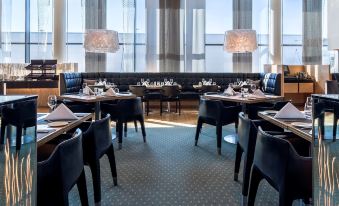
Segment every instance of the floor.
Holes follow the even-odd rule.
[[[114,188],[107,158],[103,157],[101,161],[102,200],[100,205],[241,205],[242,198],[241,193],[242,170],[239,175],[239,182],[233,181],[233,175],[235,152],[235,145],[223,142],[221,157],[216,154],[215,128],[208,126],[204,127],[200,138],[198,147],[194,147],[194,139],[197,110],[185,109],[180,116],[174,113],[164,113],[161,117],[156,109],[146,118],[147,143],[143,143],[140,132],[135,132],[133,124],[129,124],[128,137],[123,139],[123,150],[115,150],[118,174],[118,186]],[[260,185],[255,205],[277,205],[278,197],[277,192],[269,186],[264,180]],[[90,171],[86,166],[87,185],[90,205],[94,205],[92,184]],[[76,187],[69,194],[70,205],[79,205],[79,199]],[[223,135],[234,133],[234,124],[223,128]]]

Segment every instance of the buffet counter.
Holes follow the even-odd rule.
[[[38,107],[47,107],[47,102],[49,94],[50,95],[58,95],[59,91],[58,87],[59,83],[58,79],[54,79],[56,80],[20,80],[10,81],[6,80],[4,81],[0,81],[0,88],[1,94],[12,95],[38,95]]]

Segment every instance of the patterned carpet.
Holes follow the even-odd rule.
[[[128,130],[128,137],[123,139],[123,146],[122,150],[115,150],[118,174],[118,186],[114,188],[111,176],[107,156],[101,159],[102,200],[101,205],[216,205],[241,205],[241,192],[242,170],[239,176],[240,182],[233,181],[233,174],[235,154],[235,146],[224,142],[222,146],[222,157],[216,154],[215,127],[204,127],[200,137],[198,147],[194,146],[195,127],[166,126],[154,128],[146,128],[147,136],[147,143],[143,143],[141,133],[136,133],[133,128]],[[278,193],[269,186],[268,183],[263,181],[260,186],[256,200],[256,205],[277,205],[278,197]],[[86,166],[87,185],[90,205],[94,205],[92,184],[90,170]],[[70,205],[80,205],[77,189],[74,187],[69,196]],[[223,135],[234,133],[234,126],[224,127]]]

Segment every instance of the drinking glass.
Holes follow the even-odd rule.
[[[311,116],[312,112],[312,99],[311,97],[307,97],[304,108],[305,115],[307,116]]]
[[[210,78],[209,81],[210,84],[212,84],[212,78]]]
[[[241,97],[244,97],[244,89],[245,88],[241,87]]]
[[[144,78],[141,78],[141,84],[145,83],[144,82]]]
[[[167,82],[167,78],[164,78],[164,82],[166,83]]]
[[[150,83],[150,79],[147,79],[147,82]]]
[[[82,96],[83,96],[83,89],[79,89],[79,95]]]
[[[213,85],[216,85],[216,82],[213,82]]]
[[[96,87],[95,86],[94,91],[94,92],[97,97],[98,93],[98,88]]]
[[[118,88],[114,88],[114,91],[117,93],[119,93],[119,89]]]
[[[140,82],[137,82],[137,86],[140,86]]]
[[[82,86],[83,90],[84,89],[87,87],[87,83],[83,83]]]
[[[255,84],[251,84],[250,88],[251,86],[251,90],[253,93],[256,89],[256,85]]]
[[[48,98],[48,102],[47,103],[51,110],[53,111],[55,107],[57,104],[57,99],[56,95],[49,95]]]
[[[170,82],[172,85],[173,83],[173,79],[171,77]]]
[[[233,83],[229,83],[228,87],[233,88],[234,84]]]

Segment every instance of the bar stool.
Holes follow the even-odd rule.
[[[20,150],[21,146],[22,130],[24,130],[24,135],[26,132],[27,128],[36,126],[37,117],[36,114],[37,107],[35,101],[25,101],[27,102],[22,102],[14,104],[13,108],[10,108],[6,107],[2,109],[1,125],[1,129],[0,144],[4,144],[5,142],[5,133],[7,126],[15,126],[16,128],[16,150]],[[7,133],[7,138],[11,138],[10,137]]]

